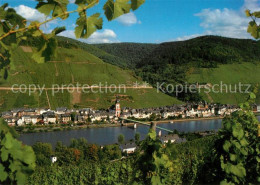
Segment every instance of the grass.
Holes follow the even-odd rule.
[[[101,83],[104,85],[116,84],[115,85],[125,84],[131,86],[137,81],[142,84],[142,81],[134,76],[133,72],[128,70],[124,70],[116,66],[103,62],[102,60],[87,52],[79,49],[71,49],[59,48],[57,57],[53,59],[53,61],[42,64],[38,64],[32,61],[30,58],[31,53],[24,53],[21,48],[18,48],[15,54],[7,80],[0,79],[0,87],[11,87],[14,83],[19,85],[23,84],[27,85],[32,84],[38,85],[41,87],[51,88],[53,84],[63,85],[75,84],[85,84],[92,85]],[[175,98],[170,97],[161,93],[157,93],[155,89],[127,89],[126,93],[119,92],[111,93],[87,93],[73,94],[66,91],[57,93],[53,96],[50,90],[47,91],[51,106],[52,109],[65,106],[71,108],[75,105],[81,107],[104,108],[108,108],[113,104],[118,94],[121,98],[122,106],[126,106],[135,108],[150,107],[155,107],[182,103]],[[46,93],[44,90],[42,94],[38,91],[29,96],[28,91],[24,93],[14,93],[10,91],[0,91],[0,111],[2,111],[18,107],[48,107],[48,103]],[[75,104],[75,96],[79,96],[76,103]]]
[[[221,65],[217,68],[205,68],[195,69],[192,74],[189,75],[189,82],[192,83],[198,82],[201,83],[211,83],[212,85],[217,84],[227,84],[229,89],[230,84],[232,88],[231,90],[235,90],[235,86],[239,87],[239,83],[244,84],[249,84],[253,87],[256,84],[260,82],[260,65],[252,63],[241,63],[239,64],[231,64]],[[238,104],[244,102],[248,96],[248,94],[240,93],[226,93],[224,85],[223,88],[223,93],[212,93],[214,92],[209,93],[210,97],[217,103],[230,104]],[[205,100],[210,101],[207,95],[202,91],[201,95],[202,95]],[[258,103],[260,103],[260,99],[259,94],[256,101]],[[220,87],[216,87],[217,90],[220,90]],[[241,88],[245,91],[245,86]]]

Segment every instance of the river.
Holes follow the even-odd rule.
[[[58,141],[60,141],[67,145],[69,144],[72,138],[85,138],[89,143],[93,143],[97,144],[102,145],[112,144],[117,142],[118,135],[122,134],[125,136],[125,140],[129,140],[134,139],[135,133],[140,133],[141,139],[144,139],[148,131],[149,127],[142,125],[138,125],[136,130],[130,127],[123,126],[121,127],[90,128],[76,130],[60,131],[52,132],[30,133],[26,134],[22,134],[19,139],[25,144],[32,145],[37,142],[51,143],[54,147]],[[221,128],[221,124],[222,120],[220,119],[214,119],[210,120],[199,120],[193,121],[189,120],[180,122],[168,123],[164,123],[158,125],[160,126],[172,130],[176,129],[177,131],[182,132],[189,132],[208,131],[217,130]],[[162,131],[162,135],[167,134],[166,132]],[[258,116],[258,120],[260,121],[260,116]]]

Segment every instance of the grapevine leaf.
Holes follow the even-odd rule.
[[[131,8],[131,4],[129,4],[129,0],[108,0],[104,6],[103,9],[108,20],[110,21],[124,14],[129,13]]]
[[[245,12],[246,16],[249,17],[251,16],[250,10],[247,9]]]
[[[1,151],[1,158],[3,162],[7,161],[8,157],[8,150],[7,150],[4,148],[2,148]]]
[[[8,176],[7,172],[6,172],[4,167],[0,162],[0,182],[2,182],[6,180]]]
[[[27,164],[32,164],[35,160],[35,156],[33,151],[31,147],[25,146],[24,148],[24,152],[28,153],[26,154],[28,155],[23,156],[24,160],[23,161]]]
[[[87,18],[86,14],[87,13],[84,12],[80,13],[80,17],[78,18],[76,23],[77,23],[78,26],[75,29],[75,34],[76,38],[87,38],[98,29],[98,30],[103,28],[102,27],[103,21],[101,17],[100,19],[100,15],[101,14],[97,13]]]
[[[258,27],[255,21],[251,21],[248,26],[248,28],[247,32],[250,33],[256,40],[259,36],[259,34]]]
[[[68,14],[66,14],[67,10],[67,6],[69,2],[68,0],[48,0],[46,1],[41,1],[37,4],[36,9],[40,12],[48,16],[52,13],[52,17],[54,17],[58,16],[62,14],[64,14],[65,15],[61,16],[62,19],[66,19],[68,16]]]
[[[223,144],[223,149],[227,152],[228,152],[230,147],[231,147],[231,143],[229,141],[225,141],[224,146]]]
[[[23,173],[19,171],[16,173],[16,176],[17,184],[26,184],[27,178],[27,176]]]
[[[230,160],[232,161],[236,161],[237,159],[236,155],[235,154],[231,154],[230,152]]]
[[[260,11],[256,12],[253,13],[253,14],[256,18],[260,18]]]
[[[145,1],[146,0],[131,0],[131,8],[134,10],[138,9]]]
[[[13,143],[11,142],[13,142],[13,138],[11,134],[9,133],[8,133],[4,136],[6,137],[2,140],[2,144],[6,147],[4,148],[9,149],[12,147]]]
[[[78,12],[83,11],[84,7],[85,9],[88,4],[88,8],[90,8],[97,4],[98,2],[98,0],[76,0],[75,3],[76,4],[80,7],[78,7]]]
[[[234,166],[236,165],[231,165],[230,170],[231,168],[232,173],[241,178],[246,176],[246,171],[244,167],[242,167],[244,166],[240,164],[238,165]]]

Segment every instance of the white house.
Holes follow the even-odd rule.
[[[160,137],[160,141],[164,144],[168,143],[170,140],[170,143],[174,143],[175,141],[179,139],[179,136],[176,134],[172,135],[165,135]]]
[[[18,119],[17,124],[19,126],[20,126],[24,125],[24,121],[22,119]]]
[[[51,156],[51,162],[53,163],[57,162],[57,157],[55,156]]]
[[[126,143],[128,144],[124,144],[120,146],[120,148],[122,152],[126,152],[128,154],[134,153],[136,151],[137,147],[135,143]]]

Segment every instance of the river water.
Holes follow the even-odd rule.
[[[60,141],[67,145],[69,144],[72,138],[84,138],[89,142],[87,143],[92,143],[102,145],[112,144],[117,142],[118,135],[122,134],[125,136],[125,140],[129,140],[134,139],[135,133],[140,133],[142,139],[144,139],[150,127],[143,125],[138,125],[136,129],[129,127],[124,126],[116,127],[94,128],[90,128],[75,130],[48,132],[34,133],[22,134],[19,139],[25,144],[32,145],[37,142],[51,143],[54,147],[58,141]],[[220,119],[214,119],[212,120],[199,120],[193,121],[189,120],[181,122],[165,123],[159,124],[159,126],[172,130],[176,129],[177,131],[182,132],[189,132],[208,131],[217,130],[221,128],[221,124],[222,120]],[[162,134],[168,134],[164,131],[162,131]],[[260,121],[260,116],[258,116],[258,120]]]

